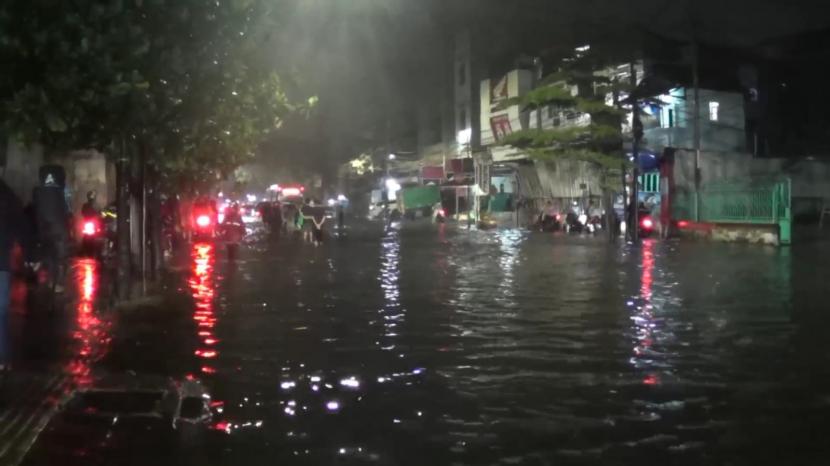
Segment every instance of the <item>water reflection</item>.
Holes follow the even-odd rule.
[[[627,302],[632,312],[631,319],[634,325],[635,339],[631,363],[634,367],[643,371],[642,383],[646,385],[657,385],[661,383],[660,375],[656,370],[655,358],[656,354],[653,349],[656,333],[660,332],[659,324],[655,316],[655,307],[653,303],[653,289],[655,260],[654,253],[655,240],[645,239],[642,243],[641,251],[640,280],[639,294]]]
[[[381,245],[381,262],[379,274],[379,279],[384,298],[383,307],[378,311],[381,315],[383,328],[383,340],[376,343],[382,350],[389,351],[395,350],[396,346],[394,340],[398,335],[398,327],[403,323],[405,316],[405,309],[401,306],[400,297],[400,232],[396,229],[390,229],[389,233],[383,239]]]
[[[205,374],[213,374],[217,371],[209,361],[218,356],[217,345],[219,341],[214,332],[217,321],[214,308],[215,298],[214,268],[215,264],[215,249],[212,244],[204,243],[198,243],[193,246],[192,255],[192,272],[188,282],[194,303],[194,309],[193,318],[197,325],[197,336],[201,344],[195,351],[195,356],[205,360],[200,370]]]
[[[502,279],[499,286],[500,293],[498,300],[506,306],[515,306],[514,297],[514,290],[515,270],[519,260],[520,246],[524,239],[524,235],[522,231],[518,229],[510,229],[506,230],[500,230],[497,235],[498,239],[500,252],[498,264],[502,274]]]
[[[309,458],[308,463],[457,464],[608,464],[661,461],[666,464],[702,464],[720,461],[717,451],[727,423],[745,416],[749,425],[761,415],[778,424],[820,406],[800,401],[825,396],[827,340],[817,324],[808,344],[794,353],[788,328],[769,318],[780,316],[777,284],[788,268],[754,249],[732,249],[646,240],[635,247],[619,249],[600,238],[524,234],[518,231],[458,232],[440,227],[431,234],[391,231],[383,240],[343,243],[322,249],[283,248],[239,267],[253,278],[227,287],[209,244],[194,249],[188,289],[196,306],[186,311],[189,336],[191,313],[197,325],[199,358],[186,351],[187,363],[197,359],[217,398],[225,401],[215,427],[224,433],[216,450],[227,451],[226,462],[255,463],[262,457],[293,465],[293,455]],[[781,378],[789,385],[778,394],[766,388]],[[717,326],[708,324],[713,316],[727,323]],[[797,277],[814,286],[812,274]],[[748,395],[733,388],[746,385]]]
[[[74,338],[76,347],[74,357],[70,360],[68,370],[77,385],[85,385],[90,383],[92,366],[95,362],[105,355],[111,341],[109,322],[101,319],[95,305],[99,288],[99,263],[92,259],[80,259],[73,266],[73,276],[77,289],[77,299]]]

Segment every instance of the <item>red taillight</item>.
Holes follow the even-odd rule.
[[[94,221],[87,221],[85,222],[84,222],[82,231],[83,235],[87,235],[87,236],[95,234],[97,229]]]
[[[205,215],[199,215],[196,220],[197,225],[200,227],[206,227],[210,225],[211,224],[211,220],[209,216]]]
[[[641,227],[644,229],[652,229],[653,227],[653,222],[651,218],[649,217],[643,217],[640,222]]]
[[[681,220],[677,222],[677,226],[680,228],[685,228],[689,226],[689,222],[685,220]]]

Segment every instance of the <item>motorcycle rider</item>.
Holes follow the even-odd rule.
[[[439,201],[432,206],[432,223],[444,222],[444,213],[442,203]]]
[[[558,209],[551,200],[547,200],[545,204],[544,210],[540,213],[538,221],[543,231],[549,231],[557,229],[559,210]]]
[[[97,194],[95,190],[90,190],[87,194],[87,201],[82,205],[81,210],[81,214],[84,219],[91,218],[95,218],[99,217],[100,213],[96,203]]]
[[[102,252],[101,247],[106,238],[103,234],[102,227],[102,217],[96,203],[97,192],[91,189],[87,194],[87,201],[81,206],[81,218],[84,225],[90,222],[96,227],[91,232],[85,231],[81,243],[81,252],[86,255],[90,254],[97,256]]]
[[[245,234],[245,228],[240,210],[240,205],[236,202],[226,208],[224,218],[221,226],[223,239],[227,244],[230,259],[235,257],[240,242]]]
[[[235,202],[226,209],[223,224],[231,225],[234,224],[242,224],[243,220],[240,211],[240,207],[238,203]]]

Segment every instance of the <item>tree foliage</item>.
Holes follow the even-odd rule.
[[[501,104],[502,108],[518,104],[522,111],[537,110],[551,106],[562,111],[577,112],[590,115],[590,123],[583,126],[565,126],[547,129],[537,128],[517,131],[505,137],[500,143],[525,150],[532,158],[547,160],[561,158],[584,161],[595,165],[604,170],[619,169],[623,163],[621,124],[625,111],[621,108],[607,103],[606,98],[609,93],[618,92],[627,88],[624,84],[613,82],[598,72],[604,62],[595,54],[588,52],[564,59],[559,69],[542,79],[537,87],[521,96],[508,99]]]
[[[57,149],[95,147],[116,154],[121,143],[145,152],[163,171],[184,174],[227,172],[247,159],[265,135],[279,127],[287,114],[312,107],[314,99],[293,103],[287,92],[285,77],[277,74],[266,54],[273,45],[268,42],[268,32],[277,26],[277,12],[269,0],[79,0],[55,2],[50,0],[7,0],[0,5],[0,56],[9,70],[0,75],[0,120],[8,132],[27,142],[40,142]]]

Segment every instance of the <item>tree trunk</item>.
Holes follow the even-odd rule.
[[[129,199],[129,163],[122,140],[121,159],[116,162],[116,213],[117,217],[116,258],[116,288],[118,298],[125,299],[129,297],[131,258],[130,244]]]
[[[149,247],[150,255],[149,259],[151,279],[154,281],[158,279],[163,263],[162,236],[161,201],[159,196],[157,171],[151,166],[148,170],[147,184],[148,196],[148,227]]]
[[[603,191],[603,196],[605,207],[605,217],[604,221],[608,236],[610,242],[614,243],[616,235],[616,222],[614,221],[615,217],[613,201],[614,197],[614,192],[610,189],[604,186]]]
[[[628,212],[629,222],[628,228],[631,239],[636,242],[638,240],[639,214],[638,207],[639,203],[638,200],[639,196],[638,190],[639,146],[641,135],[641,126],[639,114],[639,105],[636,99],[632,101],[632,149],[633,163],[631,185],[630,212]],[[631,83],[632,89],[635,89],[637,85],[637,79],[636,70],[632,61],[630,65]]]
[[[143,179],[142,148],[139,146],[134,148],[139,152],[130,156],[130,218],[130,243],[132,266],[131,272],[140,278],[143,273],[142,267],[143,265],[142,257],[143,249],[142,243],[144,226],[142,221],[143,205],[142,201],[143,185]]]

